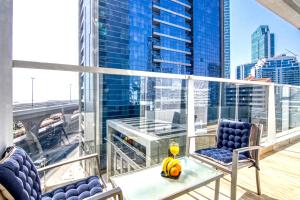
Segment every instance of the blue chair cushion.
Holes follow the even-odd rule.
[[[221,120],[219,125],[218,134],[217,148],[221,148],[227,150],[232,151],[236,149],[249,146],[249,141],[251,130],[251,123],[234,121],[228,120]],[[244,152],[240,154],[242,154],[247,157],[250,158],[250,156],[249,152]]]
[[[0,182],[15,199],[30,200],[41,200],[41,194],[40,179],[37,171],[32,161],[23,149],[16,147],[9,149],[9,155],[3,159],[0,165]]]
[[[92,176],[78,182],[61,187],[49,192],[42,195],[42,200],[80,200],[94,195],[103,191],[101,185],[97,176]]]
[[[196,153],[215,161],[223,165],[230,165],[232,162],[232,155],[233,155],[232,151],[226,149],[220,148],[205,148],[207,149],[203,149],[195,151]],[[249,160],[248,157],[242,154],[239,154],[239,161],[247,161]]]

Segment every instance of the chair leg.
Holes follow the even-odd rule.
[[[259,160],[260,154],[259,148],[256,152],[255,150],[255,157],[256,169],[255,167],[256,178],[257,194],[260,195],[261,195],[261,191],[260,178],[259,164],[260,158]]]
[[[260,178],[260,173],[258,169],[255,169],[256,174],[256,178],[257,192],[258,195],[261,195],[261,191]]]
[[[231,200],[236,200],[237,186],[237,181],[238,165],[238,161],[239,153],[237,151],[233,151],[232,163],[231,176]]]
[[[117,196],[118,196],[118,200],[123,200],[123,195],[121,191]]]
[[[230,197],[231,195],[231,200],[236,200],[237,186],[237,170],[233,170],[231,176],[231,192]]]

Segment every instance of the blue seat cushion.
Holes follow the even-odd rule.
[[[80,200],[94,195],[103,191],[101,185],[97,176],[92,176],[78,182],[61,187],[49,192],[42,195],[42,200]]]
[[[219,125],[218,132],[218,136],[217,147],[220,148],[227,150],[233,151],[235,149],[246,147],[248,147],[250,142],[250,136],[252,123],[234,121],[228,120],[221,120]],[[245,156],[250,158],[250,156],[249,152],[243,152],[242,154]]]
[[[195,151],[195,153],[199,154],[223,165],[228,165],[232,164],[232,155],[233,155],[232,151],[226,149],[218,148],[205,148],[207,149],[203,149]],[[239,161],[247,161],[249,160],[248,157],[242,154],[239,154]]]
[[[16,147],[11,147],[7,149],[7,152],[4,158],[0,164],[0,182],[15,199],[26,200],[41,200],[41,194],[40,179],[37,170],[34,165],[32,161],[23,149]]]

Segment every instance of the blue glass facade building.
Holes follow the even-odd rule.
[[[220,12],[221,1],[200,0],[194,1],[193,8],[193,58],[193,74],[195,75],[217,77],[222,77],[222,70],[221,66],[222,62],[221,58],[222,32],[222,23],[221,21],[223,12]]]
[[[261,25],[252,33],[251,38],[251,57],[252,63],[256,62],[260,59],[265,58],[270,58],[274,56],[275,54],[275,37],[274,33],[270,33],[269,27],[266,25]]]
[[[231,78],[231,72],[230,48],[230,0],[225,0],[224,3],[224,78],[228,78],[227,79]]]
[[[99,66],[114,68],[138,70],[182,74],[192,74],[204,76],[222,77],[224,73],[224,61],[228,67],[230,60],[230,49],[229,0],[218,0],[214,1],[206,0],[134,0],[101,0],[97,1],[81,0],[80,8],[81,12],[80,24],[81,28],[80,34],[81,36],[80,43],[83,47],[87,43],[87,39],[93,38],[93,44],[84,47],[84,52],[89,55],[93,55],[96,60],[92,64]],[[80,52],[80,63],[83,65],[91,65],[88,58]],[[88,29],[93,29],[97,30],[83,34]],[[225,54],[225,62],[223,56],[224,49],[226,49]],[[94,20],[94,24],[90,22]]]
[[[95,1],[89,0],[80,0],[80,64],[86,66],[95,66],[124,69],[180,74],[185,74],[218,77],[224,76],[224,56],[230,63],[228,50],[229,41],[224,45],[224,40],[229,40],[229,0],[101,0]],[[87,112],[88,107],[93,108],[95,101],[100,101],[99,105],[101,110],[95,119],[99,119],[100,143],[105,143],[106,123],[108,119],[139,116],[140,110],[140,78],[111,75],[102,75],[98,77],[88,74],[82,74],[82,88],[81,95],[84,100],[82,104],[82,113]],[[214,93],[210,98],[210,104],[218,104],[219,94]],[[91,90],[98,87],[101,94],[94,94],[93,98],[86,98]],[[162,83],[151,79],[147,87],[152,89]],[[160,97],[154,93],[146,94],[155,100]],[[211,84],[210,89],[218,90],[219,86]],[[223,55],[224,49],[227,49],[226,53],[227,57]],[[226,16],[224,12],[224,5],[226,6]],[[227,36],[223,37],[225,28]],[[227,20],[224,24],[224,15]]]

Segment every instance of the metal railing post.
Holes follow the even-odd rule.
[[[266,127],[268,127],[267,134],[268,132],[267,139],[267,143],[272,144],[275,142],[276,136],[276,120],[275,103],[275,85],[273,84],[269,86],[268,87],[268,118],[267,122],[268,126]]]
[[[188,137],[194,135],[195,133],[195,113],[194,94],[194,83],[193,76],[189,76],[187,80],[188,84],[187,82],[187,133],[186,150],[186,154],[187,156],[190,152],[190,147],[189,145],[194,143],[195,140],[190,143]],[[193,148],[196,145],[192,145]]]
[[[236,97],[235,101],[236,99],[235,104],[235,121],[239,121],[239,97],[240,93],[239,92],[239,84],[236,84]]]
[[[281,103],[282,101],[281,108],[281,128],[282,126],[281,130],[282,132],[289,131],[290,119],[290,87],[288,86],[282,86],[282,90]],[[277,104],[277,108],[278,110],[278,106]]]

